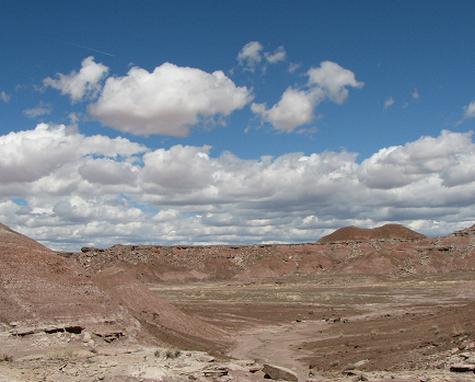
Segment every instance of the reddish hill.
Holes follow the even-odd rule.
[[[213,343],[213,348],[225,342],[224,333],[213,326],[185,314],[149,290],[146,285],[139,281],[134,273],[119,264],[96,273],[92,272],[88,274],[78,263],[53,252],[37,242],[0,224],[0,327],[15,327],[17,331],[27,333],[56,325],[85,327],[94,331],[103,331],[105,322],[108,331],[118,330],[124,334],[146,338],[148,342],[163,341],[188,347],[202,349]]]
[[[404,274],[475,271],[475,236],[449,236],[440,238],[425,238],[418,240],[399,239],[385,240],[338,241],[330,243],[321,243],[235,246],[189,246],[117,245],[107,249],[84,248],[84,252],[69,255],[86,269],[99,273],[109,267],[117,265],[134,272],[137,278],[146,283],[183,282],[213,280],[251,280],[267,278],[294,277],[316,277],[320,274]],[[405,237],[421,237],[416,234]]]
[[[109,309],[110,301],[99,289],[80,274],[80,268],[68,263],[64,258],[56,254],[37,242],[12,230],[0,223],[0,322],[20,321],[24,323],[31,323],[59,321],[71,321],[85,323],[104,319],[111,314],[119,313],[114,309]]]
[[[185,348],[204,350],[209,350],[223,347],[227,341],[227,334],[218,328],[203,321],[196,317],[189,316],[165,300],[159,297],[156,292],[151,291],[147,285],[137,279],[135,269],[122,266],[111,266],[97,273],[94,278],[97,284],[103,288],[113,298],[115,302],[125,307],[142,325],[146,329],[148,336],[142,337],[148,342],[156,342],[155,339]]]
[[[343,241],[361,241],[383,239],[417,240],[425,238],[425,236],[408,228],[398,224],[387,224],[382,226],[370,229],[351,226],[341,228],[328,235],[321,238],[318,242],[321,243],[327,243]]]

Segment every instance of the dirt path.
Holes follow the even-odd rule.
[[[305,381],[308,376],[308,366],[298,360],[305,356],[306,352],[302,349],[298,349],[300,345],[312,338],[328,324],[321,321],[306,321],[283,325],[276,325],[250,329],[241,333],[235,337],[235,345],[229,353],[230,356],[242,359],[255,359],[261,362],[266,362],[291,369],[298,375],[299,381]]]
[[[304,343],[308,342],[310,339],[314,340],[319,337],[324,338],[329,336],[322,333],[331,323],[319,320],[313,321],[294,322],[290,324],[265,326],[250,329],[242,332],[235,336],[235,344],[228,354],[233,357],[240,359],[254,359],[260,362],[273,364],[278,366],[282,366],[292,370],[297,374],[300,382],[306,381],[308,377],[309,365],[299,360],[308,356],[312,353],[302,348]],[[368,308],[365,313],[358,314],[346,317],[352,321],[367,320],[374,317],[381,316],[381,306]],[[399,314],[402,310],[395,307],[385,306],[384,313]],[[406,308],[403,312],[409,311]]]

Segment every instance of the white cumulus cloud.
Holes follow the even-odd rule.
[[[265,104],[252,103],[251,110],[262,119],[270,123],[274,128],[283,132],[292,132],[296,127],[310,123],[314,118],[314,108],[324,97],[323,93],[318,88],[310,91],[299,90],[289,87],[282,95],[278,103],[267,109]]]
[[[212,180],[211,160],[208,155],[210,146],[198,147],[177,145],[167,150],[158,149],[145,155],[143,159],[144,165],[141,178],[145,187],[150,190],[162,190],[160,192],[187,193],[193,190],[201,189],[209,185]]]
[[[472,142],[472,133],[456,133],[444,129],[439,137],[424,137],[401,146],[391,146],[380,150],[362,163],[360,169],[360,180],[369,187],[380,189],[390,189],[413,185],[420,181],[426,182],[429,177],[434,177],[444,185],[450,187],[475,180],[475,173],[472,169],[473,160],[475,156],[474,146]]]
[[[350,224],[368,226],[397,221],[431,234],[444,233],[472,224],[475,219],[475,146],[471,133],[443,131],[436,137],[426,136],[399,146],[383,147],[360,163],[356,153],[346,152],[289,153],[275,157],[266,156],[256,159],[244,159],[228,152],[212,157],[209,146],[175,146],[153,150],[123,138],[112,139],[103,135],[86,136],[71,127],[41,124],[32,130],[13,132],[0,137],[0,221],[26,233],[54,248],[77,249],[83,245],[110,245],[116,243],[237,243],[313,241],[331,229]]]
[[[310,69],[307,73],[308,77],[308,85],[303,89],[297,89],[290,87],[286,89],[277,103],[268,109],[265,103],[253,103],[251,109],[256,114],[264,121],[270,123],[275,129],[285,132],[292,132],[298,127],[311,123],[314,118],[314,109],[323,101],[327,98],[336,103],[340,104],[344,102],[348,96],[349,92],[348,87],[360,88],[364,85],[363,82],[357,81],[354,73],[349,70],[344,68],[337,64],[329,61],[323,61],[319,67]]]
[[[122,77],[109,77],[106,81],[103,89],[96,103],[89,106],[90,113],[106,125],[116,129],[138,135],[148,135],[157,134],[173,136],[185,136],[190,133],[190,129],[202,119],[210,119],[222,116],[227,116],[236,110],[243,108],[252,98],[250,90],[245,87],[239,87],[221,71],[209,73],[196,68],[182,67],[169,63],[165,63],[155,68],[152,72],[137,67],[131,68],[127,75]]]
[[[31,130],[10,133],[6,135],[0,136],[0,156],[2,160],[0,164],[0,177],[2,184],[14,182],[32,182],[48,175],[70,163],[77,163],[80,159],[91,155],[114,158],[131,156],[145,151],[144,147],[136,143],[131,142],[123,138],[111,138],[104,136],[84,136],[78,133],[72,128],[62,125],[55,126],[42,123],[37,125],[35,129]]]
[[[274,64],[285,60],[287,55],[285,48],[283,46],[279,46],[275,51],[271,52],[266,52],[265,55],[266,60],[271,64]]]
[[[265,64],[275,64],[286,60],[287,54],[284,46],[280,46],[273,51],[264,51],[263,45],[258,41],[250,41],[244,45],[241,49],[238,54],[237,59],[239,63],[244,69],[249,71],[254,72],[260,64],[264,64],[264,70],[265,68]]]
[[[321,88],[333,102],[342,103],[347,99],[349,92],[348,88],[351,87],[356,88],[360,88],[364,86],[364,83],[356,80],[355,74],[351,71],[342,67],[337,63],[329,61],[325,61],[320,64],[320,67],[308,69],[309,85],[315,85]]]
[[[237,58],[240,64],[252,71],[254,71],[257,65],[262,61],[262,57],[263,47],[261,43],[257,41],[251,41],[244,45],[238,54]]]
[[[101,87],[101,80],[108,74],[108,67],[100,63],[94,62],[94,57],[91,56],[84,59],[81,64],[81,68],[79,72],[73,71],[68,74],[59,73],[55,78],[48,77],[43,80],[43,86],[50,87],[59,90],[62,95],[67,95],[70,97],[72,102],[77,102],[85,98],[90,98],[96,96]]]

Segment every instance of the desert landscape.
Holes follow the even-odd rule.
[[[342,0],[61,1],[0,0],[0,69],[0,382],[468,382],[475,381],[475,0],[446,1]]]
[[[351,227],[342,228],[314,243],[285,245],[217,246],[184,246],[116,245],[106,249],[85,247],[78,253],[54,252],[4,225],[0,226],[0,382],[55,381],[258,381],[268,380],[303,381],[469,381],[475,378],[475,226],[444,237],[429,238],[402,226],[394,224],[371,229]]]

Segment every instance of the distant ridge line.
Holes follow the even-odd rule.
[[[400,224],[387,224],[385,225],[373,228],[363,228],[352,226],[343,227],[328,235],[322,237],[318,242],[321,243],[328,243],[342,241],[353,241],[387,239],[412,240],[418,240],[426,238],[426,236],[408,228]]]

